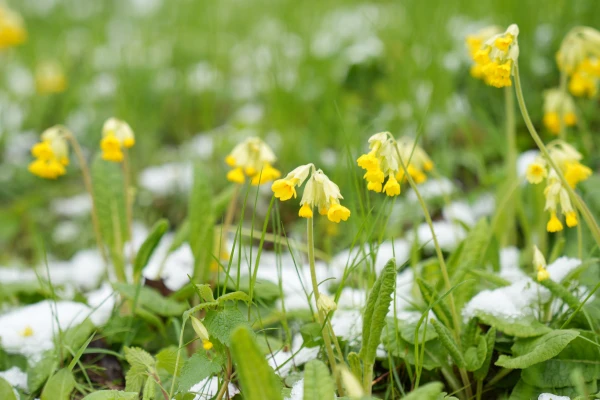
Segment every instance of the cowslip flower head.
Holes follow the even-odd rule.
[[[497,26],[488,26],[466,37],[466,42],[470,58],[475,62],[475,55],[481,48],[485,42],[493,36],[501,33],[501,28]],[[482,79],[484,76],[481,65],[477,63],[474,63],[471,68],[470,71],[471,76],[478,79]]]
[[[103,124],[101,144],[102,158],[107,161],[116,162],[122,162],[124,157],[123,148],[130,148],[134,146],[135,142],[135,138],[134,133],[130,126],[124,121],[114,118],[110,118]]]
[[[233,169],[228,172],[227,179],[232,182],[241,184],[245,182],[246,176],[251,178],[251,185],[258,185],[278,179],[281,175],[280,171],[271,166],[276,160],[275,154],[272,150],[264,141],[257,137],[250,137],[235,146],[231,153],[225,159],[226,163]]]
[[[575,104],[571,96],[558,88],[555,88],[544,91],[544,111],[543,122],[545,127],[553,134],[558,135],[560,131],[561,123],[565,126],[574,126],[577,122],[577,118],[575,110]]]
[[[520,30],[516,24],[511,24],[506,31],[492,36],[484,42],[480,49],[472,56],[477,66],[485,83],[491,86],[499,88],[512,85],[511,76],[513,73],[514,65],[518,58],[519,54],[519,48],[517,38]]]
[[[67,81],[62,66],[58,63],[54,61],[48,61],[41,64],[36,68],[35,75],[35,79],[36,89],[38,93],[43,94],[61,93],[65,91],[67,87]]]
[[[2,49],[19,45],[25,42],[27,38],[27,34],[22,17],[17,13],[0,4],[0,49]]]
[[[534,247],[533,263],[536,273],[537,271],[537,280],[540,282],[546,280],[550,278],[550,276],[546,268],[546,262],[545,258],[539,249],[535,245]]]
[[[434,168],[434,164],[425,151],[411,139],[405,138],[396,141],[389,132],[381,132],[369,137],[369,153],[361,155],[357,160],[357,165],[366,170],[363,178],[368,182],[367,189],[377,192],[384,192],[389,196],[397,196],[402,192],[400,183],[407,180],[402,164],[406,166],[408,173],[417,184],[425,182],[427,178],[426,172],[430,171]]]
[[[319,295],[319,299],[317,302],[317,308],[325,314],[329,314],[328,313],[336,310],[337,309],[337,305],[333,299],[327,295],[325,294],[321,294]]]
[[[600,79],[600,58],[586,58],[577,66],[574,72],[570,77],[568,87],[571,94],[577,97],[585,97],[592,98],[596,96],[598,92],[598,82]]]
[[[341,221],[345,221],[349,218],[351,213],[349,209],[341,205],[340,201],[343,197],[338,186],[325,175],[321,169],[317,170],[313,164],[306,164],[296,168],[283,178],[275,181],[271,187],[275,197],[285,201],[297,196],[296,188],[301,186],[306,182],[302,198],[300,202],[301,207],[299,211],[299,216],[303,218],[312,218],[315,206],[321,215],[326,215],[331,222],[339,223]]]
[[[65,167],[69,164],[69,160],[67,136],[71,134],[65,126],[54,126],[44,131],[41,136],[41,141],[37,143],[32,147],[31,152],[35,159],[29,165],[28,170],[33,174],[39,177],[47,179],[55,179],[67,173]]]
[[[213,344],[210,340],[209,334],[206,328],[200,320],[192,316],[191,318],[192,326],[194,330],[197,335],[202,341],[204,350],[209,350],[213,348]]]
[[[560,70],[565,72],[570,75],[574,74],[580,65],[591,58],[600,58],[600,31],[589,27],[579,26],[572,29],[564,38],[556,55],[557,64]]]

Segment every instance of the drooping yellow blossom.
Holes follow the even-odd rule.
[[[533,264],[537,274],[537,280],[541,282],[550,278],[550,276],[546,268],[546,262],[545,258],[538,248],[534,246]]]
[[[102,158],[107,161],[116,162],[122,162],[124,157],[123,148],[130,148],[134,146],[135,142],[135,138],[134,133],[130,126],[124,121],[114,118],[110,118],[103,124],[102,137],[100,145],[102,152]]]
[[[206,328],[200,320],[192,316],[191,319],[193,328],[196,333],[201,340],[202,341],[204,350],[208,351],[213,348],[213,344],[210,340],[209,334]]]
[[[591,98],[596,96],[598,92],[598,82],[600,78],[600,59],[596,58],[586,58],[576,67],[574,72],[570,77],[568,86],[569,90],[574,96]]]
[[[466,42],[470,57],[475,62],[475,56],[481,48],[485,42],[493,36],[501,33],[501,28],[497,26],[488,26],[466,37]],[[475,63],[471,66],[470,72],[471,76],[478,79],[482,79],[484,75],[483,74],[482,65]]]
[[[317,170],[313,164],[307,164],[298,167],[281,179],[276,180],[271,186],[275,197],[283,201],[296,197],[296,187],[300,187],[306,181],[302,198],[300,202],[301,206],[299,212],[299,216],[305,218],[313,218],[313,207],[317,207],[319,214],[326,215],[330,221],[337,223],[347,220],[351,214],[349,209],[341,205],[340,201],[343,197],[340,192],[339,187],[326,176],[321,169]]]
[[[560,134],[561,120],[564,126],[574,126],[577,121],[574,99],[571,96],[558,88],[555,88],[544,91],[544,113],[543,122],[545,127],[552,133],[556,135]]]
[[[277,160],[272,150],[264,141],[257,137],[250,137],[235,146],[231,153],[225,159],[226,163],[233,169],[228,172],[227,179],[232,182],[241,184],[245,182],[245,177],[248,176],[251,180],[251,185],[260,185],[278,179],[281,175],[280,171],[271,166]]]
[[[513,72],[513,68],[519,54],[519,48],[517,39],[519,32],[518,26],[513,24],[508,27],[506,31],[489,37],[472,56],[476,64],[474,68],[476,72],[484,81],[487,84],[498,88],[512,85],[511,76]]]
[[[62,66],[58,63],[54,61],[46,61],[37,67],[35,73],[36,91],[41,94],[47,94],[60,93],[65,91],[67,86],[67,81]]]
[[[49,179],[55,179],[62,175],[66,174],[66,167],[69,163],[67,135],[71,134],[64,126],[54,126],[44,131],[41,136],[41,141],[36,144],[32,147],[31,152],[35,159],[29,165],[28,170],[33,174],[42,178]]]
[[[0,50],[2,49],[19,45],[25,42],[27,38],[27,34],[22,17],[17,13],[0,4]]]
[[[368,183],[367,189],[377,192],[384,192],[389,196],[398,196],[401,192],[400,182],[407,180],[399,156],[406,167],[408,173],[418,185],[427,179],[425,172],[430,171],[434,168],[434,164],[424,150],[415,144],[412,139],[404,138],[396,141],[389,132],[381,132],[369,137],[370,152],[360,156],[357,160],[357,164],[366,171],[363,177]]]
[[[583,26],[579,26],[572,29],[565,37],[562,42],[559,50],[556,55],[556,59],[559,69],[565,72],[569,77],[569,82],[568,86],[569,90],[574,96],[583,97],[596,97],[598,81],[600,78],[600,32],[592,28]]]
[[[567,190],[562,184],[557,172],[549,166],[546,160],[539,155],[528,167],[526,176],[529,182],[536,185],[546,178],[546,185],[544,193],[546,199],[545,210],[550,213],[550,218],[547,224],[547,230],[550,232],[557,232],[563,230],[563,224],[557,215],[559,206],[565,218],[566,226],[573,227],[578,224],[577,214],[573,207]],[[569,185],[574,189],[578,183],[587,179],[591,176],[592,172],[590,168],[580,163],[582,155],[570,145],[563,141],[558,140],[551,143],[547,146],[549,155],[564,176]]]

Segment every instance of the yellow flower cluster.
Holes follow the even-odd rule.
[[[110,118],[104,123],[102,131],[102,138],[100,144],[102,152],[102,158],[107,161],[116,162],[121,162],[124,158],[123,148],[130,148],[134,146],[135,142],[135,136],[130,126],[125,122],[115,118]]]
[[[567,226],[572,228],[578,224],[577,215],[571,203],[568,192],[562,184],[556,171],[551,168],[543,157],[538,156],[535,161],[528,166],[526,177],[531,184],[539,184],[546,178],[546,186],[544,193],[546,200],[545,210],[550,211],[550,219],[547,224],[547,231],[552,232],[562,231],[563,225],[557,215],[557,211],[559,205],[565,217]],[[582,155],[570,145],[562,141],[556,141],[548,145],[548,151],[553,161],[561,171],[570,186],[574,189],[578,183],[587,179],[591,176],[592,170],[586,166],[580,163]]]
[[[519,48],[517,38],[519,31],[517,25],[513,24],[508,27],[506,31],[492,36],[483,43],[480,49],[473,54],[473,58],[476,64],[474,68],[486,84],[499,88],[512,85],[511,78],[513,67],[519,55]]]
[[[56,62],[50,61],[40,64],[36,69],[35,76],[36,90],[41,94],[45,94],[60,93],[65,91],[67,86],[67,81],[61,65]]]
[[[22,17],[20,15],[0,4],[0,49],[2,49],[19,45],[25,42],[27,38],[27,33],[25,29]]]
[[[538,248],[534,245],[534,250],[533,261],[534,267],[537,273],[537,279],[539,282],[544,281],[550,278],[549,273],[546,268],[546,262],[545,258]]]
[[[566,35],[556,56],[557,63],[560,70],[566,73],[570,77],[569,86],[570,92],[575,96],[582,96],[592,97],[597,94],[597,84],[600,77],[600,33],[598,30],[588,27],[579,26],[574,28]]]
[[[209,334],[206,328],[200,320],[193,316],[191,318],[193,328],[197,335],[201,340],[203,345],[203,349],[207,351],[213,348],[213,344],[210,340]]]
[[[244,184],[246,175],[251,179],[251,184],[258,185],[271,181],[280,177],[281,175],[280,171],[271,166],[277,160],[271,148],[263,141],[257,137],[251,137],[235,146],[231,153],[225,159],[226,163],[233,169],[228,172],[227,177],[228,180],[235,183]]]
[[[307,164],[298,167],[290,172],[285,178],[276,180],[272,185],[272,189],[274,196],[282,201],[286,201],[297,196],[296,187],[300,187],[307,180],[300,204],[299,216],[303,218],[313,218],[313,208],[317,207],[319,214],[326,215],[331,222],[339,223],[348,219],[351,213],[349,209],[340,204],[340,199],[343,199],[339,187],[326,176],[321,169],[317,170],[313,164]]]
[[[366,170],[363,178],[368,182],[367,189],[377,192],[384,192],[389,196],[398,196],[401,192],[400,182],[407,180],[402,164],[406,166],[407,172],[417,184],[424,182],[427,178],[425,172],[433,170],[434,164],[422,148],[418,146],[410,139],[404,138],[396,142],[390,132],[381,132],[369,137],[369,153],[361,155],[357,160],[357,165]]]
[[[575,105],[572,97],[558,88],[553,88],[544,92],[544,113],[543,122],[545,127],[552,133],[556,135],[560,134],[561,120],[564,126],[574,126],[577,122],[577,118],[575,110]]]
[[[477,32],[466,37],[466,42],[470,57],[474,61],[477,53],[482,47],[485,42],[492,37],[502,32],[498,26],[490,26],[482,29]],[[471,66],[470,72],[471,76],[478,79],[483,79],[484,75],[482,65],[475,63]]]
[[[61,126],[55,126],[44,131],[41,136],[41,141],[36,144],[32,147],[31,152],[35,159],[29,166],[28,169],[31,173],[42,178],[49,179],[55,179],[67,173],[65,167],[69,164],[68,149],[68,145],[66,136],[71,134],[66,128]]]

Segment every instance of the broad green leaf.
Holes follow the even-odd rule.
[[[0,399],[7,400],[18,400],[14,393],[13,389],[10,383],[8,382],[4,379],[0,377]]]
[[[177,358],[177,346],[171,346],[161,350],[155,357],[157,362],[156,363],[156,369],[163,369],[171,375],[178,375],[182,366],[181,362],[179,366],[179,371],[175,374],[175,370]]]
[[[304,347],[310,348],[320,346],[323,344],[323,340],[322,331],[321,325],[317,322],[311,322],[303,325],[300,329],[300,333],[303,339],[303,343]]]
[[[137,365],[131,367],[127,372],[125,376],[126,386],[124,391],[130,392],[134,392],[138,393],[141,391],[144,384],[148,376],[148,370],[145,366]]]
[[[278,400],[282,399],[281,390],[281,384],[277,376],[267,362],[264,356],[260,351],[254,339],[254,334],[247,328],[242,326],[235,329],[231,336],[231,351],[238,375],[242,391],[246,400]]]
[[[495,316],[477,311],[476,317],[482,322],[487,325],[494,327],[499,331],[503,332],[508,335],[514,336],[520,338],[528,338],[543,335],[552,331],[552,329],[542,324],[532,317],[525,317],[516,319],[512,319]]]
[[[203,322],[211,337],[215,337],[222,343],[229,347],[231,346],[231,334],[234,330],[236,328],[240,326],[245,326],[250,327],[246,319],[246,318],[238,308],[234,307],[230,307],[222,310],[211,310],[206,313],[206,316]]]
[[[113,390],[103,390],[91,393],[90,393],[81,400],[138,400],[139,396],[138,392],[129,392]]]
[[[495,327],[491,327],[488,331],[485,336],[486,342],[486,351],[487,349],[485,360],[480,368],[473,372],[474,377],[478,380],[483,380],[487,376],[491,362],[491,359],[493,354],[496,338],[496,334],[497,332]]]
[[[393,355],[405,360],[410,364],[415,365],[415,346],[401,338],[400,331],[396,331],[393,324],[393,320],[390,320],[382,336],[384,347]],[[425,343],[424,358],[418,362],[427,370],[432,370],[446,364],[446,360],[447,354],[438,338]]]
[[[521,339],[515,342],[512,348],[515,357],[510,357],[502,354],[497,361],[496,365],[506,368],[517,369],[523,369],[552,358],[559,354],[569,343],[579,336],[579,332],[575,330],[555,330],[540,337],[529,339]]]
[[[188,240],[194,256],[194,269],[193,278],[198,279],[203,278],[208,274],[210,265],[212,261],[213,247],[213,227],[215,217],[212,202],[212,191],[210,185],[210,178],[206,172],[206,166],[197,162],[194,166],[194,178],[188,206],[188,219],[190,224]]]
[[[568,344],[569,345],[554,358],[531,366],[522,371],[521,377],[527,384],[544,388],[562,387],[571,385],[570,372],[578,368],[585,382],[600,379],[600,357],[599,350],[597,346],[589,342],[582,337],[578,337]]]
[[[226,360],[225,356],[221,353],[211,354],[211,357],[209,358],[206,351],[200,350],[187,360],[183,365],[178,382],[178,392],[187,392],[193,386],[202,380],[212,375],[220,372],[225,364]]]
[[[60,370],[48,380],[41,394],[41,400],[70,400],[70,395],[74,388],[76,383],[73,375],[71,371],[65,368]]]
[[[149,376],[146,380],[146,382],[144,386],[143,396],[142,400],[154,400],[156,392],[156,382],[152,376]]]
[[[124,349],[125,357],[128,363],[133,367],[140,367],[144,368],[149,369],[154,367],[156,363],[154,357],[144,350],[140,348],[134,347],[125,347]]]
[[[391,259],[387,263],[380,275],[371,289],[364,314],[362,334],[362,346],[359,354],[365,364],[374,364],[376,354],[376,350],[379,345],[382,331],[386,324],[386,318],[392,299],[392,294],[395,290],[397,273],[396,272],[395,260]]]
[[[96,157],[91,166],[91,171],[95,203],[98,220],[103,239],[108,245],[111,250],[116,245],[123,245],[127,240],[127,226],[123,175],[119,164],[105,161],[100,157]],[[121,237],[115,238],[115,231]]]
[[[478,336],[477,341],[477,346],[475,347],[473,346],[468,348],[464,356],[466,364],[467,371],[473,371],[477,370],[482,367],[486,359],[487,353],[487,344],[485,336]]]
[[[520,379],[512,391],[509,400],[523,400],[538,399],[538,396],[542,393],[548,393],[548,389],[541,388],[529,385]],[[578,395],[576,388],[572,386],[566,386],[568,387],[552,388],[551,393],[552,393],[558,396],[566,396],[574,400],[589,400],[591,397],[577,397]],[[593,381],[588,384],[588,393],[597,393],[598,389],[597,381]]]
[[[165,233],[166,233],[169,228],[169,222],[165,219],[161,219],[155,223],[151,231],[141,246],[135,258],[133,270],[134,278],[136,282],[139,280],[143,269],[147,264],[151,257],[156,247]]]
[[[428,305],[436,303],[432,309],[437,318],[446,326],[451,326],[452,322],[452,318],[450,310],[445,302],[445,299],[437,303],[439,296],[435,293],[435,289],[428,283],[421,278],[417,278],[417,283],[424,301]]]
[[[246,303],[250,303],[250,299],[249,295],[241,291],[235,291],[237,292],[233,292],[227,293],[219,297],[217,300],[220,304],[222,304],[226,301],[242,301]]]
[[[30,391],[35,392],[39,390],[47,380],[50,375],[53,371],[55,362],[55,353],[52,349],[48,351],[44,352],[42,358],[38,362],[28,369],[28,387]]]
[[[200,296],[201,300],[207,302],[211,302],[215,301],[214,297],[213,290],[209,284],[196,284],[195,286],[197,291]]]
[[[359,382],[363,381],[362,380],[362,369],[361,362],[360,358],[358,354],[354,352],[350,352],[347,357],[350,370]]]
[[[424,385],[408,394],[403,400],[437,400],[442,392],[443,388],[443,384],[439,382],[432,382]]]
[[[312,360],[306,364],[304,372],[304,400],[333,400],[335,397],[334,383],[327,366],[322,361],[316,360]]]
[[[432,320],[433,325],[437,333],[442,344],[446,349],[456,364],[460,368],[466,368],[466,362],[461,350],[458,346],[453,337],[451,332],[444,326],[436,320]]]
[[[148,287],[141,287],[139,290],[139,294],[137,300],[139,305],[156,314],[163,316],[179,317],[187,309],[187,305],[176,301],[172,299],[163,297],[159,292]],[[134,300],[136,296],[137,285],[114,282],[113,286],[118,292],[129,299]]]
[[[416,337],[415,338],[417,324],[416,322],[406,323],[401,323],[399,320],[400,328],[400,334],[404,340],[414,345]],[[432,324],[428,323],[429,324],[422,324],[419,328],[418,340],[420,344],[437,338],[438,336]],[[427,328],[425,332],[426,326]]]

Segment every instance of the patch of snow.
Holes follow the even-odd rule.
[[[486,193],[479,196],[472,204],[471,209],[476,219],[483,217],[490,216],[494,213],[496,205],[496,199],[492,193]]]
[[[539,395],[538,400],[570,400],[570,397],[566,396],[561,396],[548,393],[543,393]]]
[[[469,226],[475,225],[477,218],[474,213],[472,207],[467,203],[463,201],[456,201],[451,203],[443,208],[443,215],[446,220],[453,221],[458,221],[463,223]]]
[[[103,326],[109,320],[118,298],[118,296],[109,283],[105,283],[98,289],[90,292],[86,294],[88,305],[94,310],[90,317],[91,321],[97,326]]]
[[[21,389],[26,392],[28,391],[27,373],[24,372],[19,368],[15,366],[7,370],[0,372],[0,377],[7,381],[13,388],[17,388]]]
[[[192,168],[190,164],[186,162],[179,163],[175,162],[147,168],[142,171],[139,176],[139,180],[140,186],[157,196],[165,196],[179,192],[187,192],[191,186],[192,182],[193,174]]]
[[[267,356],[268,363],[273,368],[277,374],[283,377],[287,376],[294,367],[300,366],[314,359],[316,359],[319,353],[319,347],[309,348],[302,347],[303,343],[302,337],[298,334],[293,337],[291,349],[288,351],[281,350],[273,354]]]
[[[519,268],[519,264],[520,252],[518,248],[514,247],[507,247],[500,250],[500,277],[507,280],[511,282],[516,282],[521,280],[527,277],[525,273]]]
[[[433,224],[433,229],[436,235],[440,247],[445,251],[450,251],[455,250],[458,245],[466,236],[466,230],[459,224],[447,221],[435,221]],[[417,239],[419,244],[423,245],[425,249],[434,250],[435,247],[431,230],[428,224],[424,223],[417,227]]]
[[[85,193],[81,193],[81,194],[66,198],[59,198],[52,201],[51,206],[52,209],[56,214],[67,217],[76,217],[86,215],[90,212],[92,206],[91,201],[89,194]]]
[[[209,377],[204,379],[190,388],[189,392],[196,393],[194,400],[205,400],[210,399],[217,395],[220,388],[219,383],[218,377]],[[228,389],[229,397],[232,397],[239,393],[240,393],[237,387],[230,383],[229,382]]]
[[[304,398],[304,379],[301,379],[295,383],[294,384],[291,391],[290,396],[285,399],[286,400],[303,400]]]
[[[357,343],[362,335],[362,322],[363,318],[360,310],[337,310],[331,319],[332,326],[335,333],[338,337],[342,337],[349,341],[349,343]]]
[[[428,180],[422,184],[418,186],[419,192],[424,199],[431,199],[440,197],[444,195],[449,195],[456,190],[455,186],[449,179],[445,178],[441,178],[439,179],[432,179]],[[407,195],[407,199],[412,202],[417,202],[417,198],[414,191],[410,190]]]

